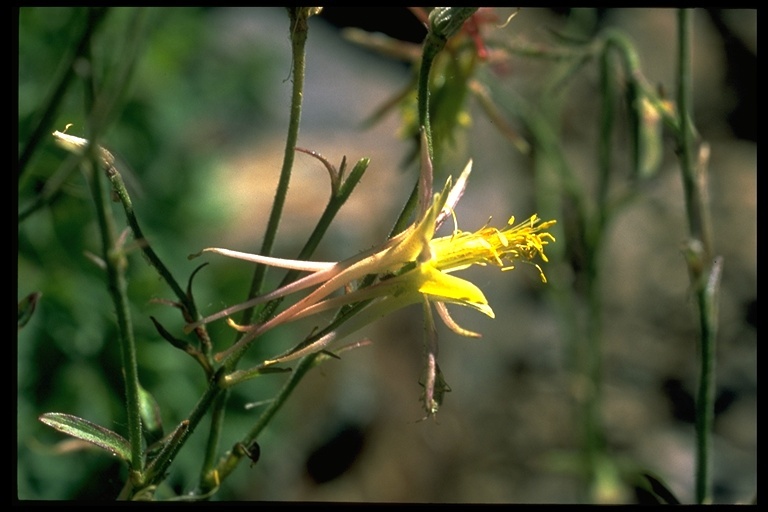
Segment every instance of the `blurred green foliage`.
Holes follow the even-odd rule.
[[[206,234],[225,228],[226,199],[210,193],[213,167],[227,150],[248,137],[257,137],[270,118],[270,85],[280,85],[274,54],[261,45],[245,48],[225,44],[215,28],[216,9],[192,8],[109,9],[91,41],[94,82],[109,85],[133,44],[137,49],[136,64],[124,96],[120,97],[102,139],[118,158],[141,224],[153,247],[183,285],[198,263],[185,258],[205,245]],[[78,168],[66,175],[67,155],[45,136],[19,178],[18,210],[25,213],[52,178],[65,177],[49,203],[21,218],[18,234],[18,301],[35,291],[43,293],[33,315],[18,335],[18,497],[22,499],[114,499],[126,476],[123,466],[100,452],[51,455],[53,448],[65,449],[64,437],[36,420],[41,413],[56,411],[77,415],[121,433],[125,428],[124,394],[113,306],[105,288],[104,273],[85,253],[99,254],[100,244],[89,187]],[[161,339],[148,317],[152,315],[169,328],[180,331],[181,314],[167,306],[149,302],[154,298],[172,299],[171,293],[136,248],[129,253],[128,286],[137,341],[141,384],[160,401],[166,430],[186,416],[205,385],[202,373],[185,355]],[[26,145],[88,20],[87,8],[22,8],[19,12],[19,154]],[[69,133],[87,137],[83,82],[77,75],[64,93],[51,126],[44,129],[46,135],[73,122]],[[247,290],[240,276],[223,269],[208,268],[197,277],[194,290],[199,296],[241,298]],[[174,464],[169,485],[194,485],[201,454],[192,449]],[[233,412],[226,427],[242,432],[244,418]],[[119,231],[126,227],[123,211],[115,205],[114,212]],[[212,332],[232,336],[223,326],[212,326]],[[280,382],[261,383],[270,390]]]

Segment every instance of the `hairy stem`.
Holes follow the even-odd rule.
[[[131,470],[131,480],[135,482],[142,480],[143,466],[142,431],[140,410],[139,383],[135,342],[127,292],[127,283],[125,276],[127,261],[122,247],[118,247],[115,225],[107,195],[102,183],[101,173],[102,165],[97,143],[98,131],[91,126],[90,142],[86,149],[86,156],[90,166],[90,184],[95,206],[102,244],[102,257],[106,266],[107,286],[115,307],[116,313],[125,386],[129,444],[131,452],[130,466]],[[91,74],[86,77],[86,106],[89,112],[93,106],[95,86]]]

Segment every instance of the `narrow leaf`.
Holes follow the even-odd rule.
[[[130,461],[130,447],[128,441],[123,437],[112,431],[81,418],[72,415],[61,413],[45,413],[39,417],[39,420],[51,427],[61,432],[71,436],[91,443],[108,451],[126,461]]]
[[[196,350],[190,343],[185,340],[180,339],[175,337],[165,328],[152,316],[149,316],[159,334],[167,341],[171,343],[175,347],[185,351],[185,352],[192,353],[196,351]]]
[[[190,425],[190,421],[185,419],[180,423],[168,437],[168,440],[158,454],[152,461],[147,468],[148,481],[156,483],[164,478],[167,468],[174,459],[182,445],[184,440],[188,433]]]

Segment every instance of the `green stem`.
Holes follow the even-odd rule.
[[[188,417],[184,430],[180,433],[179,437],[172,440],[173,444],[159,454],[157,458],[152,461],[151,470],[147,472],[145,479],[145,486],[155,485],[164,480],[166,476],[167,469],[173,461],[177,453],[186,442],[199,424],[202,419],[211,407],[215,400],[219,397],[223,390],[219,383],[219,377],[224,373],[220,370],[211,380],[208,387],[197,403]],[[138,493],[141,489],[136,490]]]
[[[140,395],[135,341],[132,327],[125,275],[127,261],[123,248],[118,246],[114,220],[109,202],[101,180],[101,150],[97,143],[101,126],[89,125],[90,135],[85,154],[90,166],[90,186],[96,208],[97,219],[101,235],[102,245],[102,257],[106,267],[107,286],[115,307],[120,344],[122,366],[125,384],[128,433],[131,455],[130,468],[131,472],[130,479],[135,482],[142,482],[144,466],[140,406]],[[92,73],[84,76],[86,103],[86,110],[92,113],[95,106],[96,88]],[[93,67],[89,44],[84,53],[90,63],[89,70]]]
[[[369,164],[369,159],[365,158],[358,162],[348,177],[339,188],[338,192],[332,195],[324,211],[307,241],[297,256],[296,260],[308,260],[312,255],[323,238],[339,210],[346,202],[354,189],[361,179]],[[285,298],[279,298],[267,303],[263,313],[264,317],[270,317]],[[289,270],[277,288],[287,285],[297,279],[301,272],[297,270]]]
[[[429,111],[429,98],[430,90],[429,83],[430,71],[435,58],[441,49],[437,47],[437,43],[428,35],[424,45],[424,49],[419,71],[418,88],[418,113],[419,123],[425,132],[429,155],[432,160],[433,156],[433,149],[432,134]]]
[[[581,370],[586,384],[584,402],[585,439],[584,437],[587,465],[590,479],[593,485],[598,484],[596,480],[599,462],[603,448],[603,435],[601,417],[602,385],[602,299],[600,283],[600,257],[604,232],[600,230],[593,223],[592,228],[593,235],[587,241],[585,280],[588,309],[586,321],[586,352]]]
[[[613,89],[614,71],[612,66],[610,52],[607,48],[601,55],[600,66],[601,110],[600,135],[598,142],[598,167],[597,204],[598,212],[594,228],[598,231],[602,231],[605,225],[608,207],[608,195],[612,165],[614,117],[614,105],[615,97]]]
[[[102,242],[102,253],[106,268],[108,289],[115,307],[116,312],[126,393],[127,418],[131,453],[131,461],[132,479],[140,479],[143,468],[142,439],[139,392],[139,385],[135,342],[132,327],[125,275],[127,263],[122,247],[117,247],[117,237],[115,233],[115,226],[107,196],[102,186],[101,163],[96,151],[97,147],[96,142],[97,134],[93,131],[86,154],[91,165],[91,191],[94,199]]]
[[[696,217],[693,207],[695,196],[695,182],[693,166],[693,134],[690,115],[692,88],[690,74],[691,76],[690,51],[691,23],[686,9],[679,9],[678,14],[678,82],[677,100],[680,118],[680,130],[678,135],[679,155],[683,172],[684,188],[688,218],[692,222]],[[696,224],[691,225],[692,235],[696,235],[699,230]]]
[[[307,356],[301,359],[292,372],[290,377],[277,396],[260,416],[255,424],[240,443],[245,446],[250,446],[281,408],[305,375],[317,362],[319,356],[328,357],[319,352]],[[230,450],[226,456],[221,460],[215,470],[209,474],[209,478],[215,477],[220,481],[225,479],[237,466],[243,455],[242,450]],[[202,489],[211,488],[213,483],[209,482]]]
[[[696,405],[696,425],[697,447],[695,485],[696,502],[701,503],[711,502],[711,438],[714,415],[715,368],[715,347],[717,328],[717,299],[722,260],[718,257],[713,265],[711,231],[706,210],[703,173],[707,171],[703,162],[697,163],[694,147],[694,131],[691,109],[692,105],[691,60],[690,42],[692,35],[692,23],[688,9],[679,9],[678,14],[678,85],[677,100],[679,111],[678,149],[691,242],[687,261],[698,304],[701,342],[700,353],[700,371]]]
[[[704,255],[710,258],[713,252],[709,226],[707,226],[707,218],[704,213],[705,207],[703,197],[702,182],[697,171],[696,158],[694,146],[695,129],[692,122],[692,104],[691,61],[690,43],[692,28],[688,10],[680,9],[678,17],[679,26],[678,63],[678,86],[677,99],[680,119],[678,140],[679,152],[683,181],[687,216],[689,223],[691,238],[701,242]]]
[[[251,446],[257,439],[259,435],[285,403],[303,378],[311,368],[330,357],[329,355],[323,352],[316,352],[303,357],[292,371],[290,377],[277,396],[262,413],[253,427],[248,433],[236,446]],[[342,308],[332,323],[308,340],[317,339],[336,329],[346,321],[353,317],[370,303],[370,299],[351,305],[347,308]],[[209,478],[215,478],[220,481],[226,478],[237,466],[244,454],[243,450],[233,449],[220,461],[215,471],[209,472]],[[360,286],[367,286],[374,278],[368,275]],[[211,489],[215,482],[208,480],[202,488]]]
[[[114,231],[114,223],[104,191],[101,185],[101,174],[98,170],[98,159],[93,151],[91,151],[91,164],[93,168],[92,190],[97,207],[100,229],[102,233],[102,250],[107,269],[108,285],[116,310],[127,399],[127,415],[131,453],[131,467],[133,471],[141,472],[143,468],[141,423],[140,414],[139,385],[135,341],[133,333],[127,294],[127,284],[124,273],[127,263],[123,249],[115,246],[116,238]]]
[[[584,433],[584,446],[588,476],[593,485],[598,484],[596,480],[601,452],[603,448],[601,418],[602,372],[602,305],[600,285],[600,267],[599,262],[608,214],[608,196],[611,172],[613,131],[614,127],[614,110],[613,71],[610,52],[607,47],[601,54],[599,63],[600,75],[601,103],[600,134],[598,141],[598,174],[596,211],[590,222],[585,219],[585,253],[586,257],[585,280],[588,310],[586,321],[586,347],[581,369],[586,385],[583,407]]]
[[[711,501],[711,439],[714,416],[715,390],[715,349],[716,343],[719,282],[722,270],[722,260],[716,259],[707,283],[697,294],[701,334],[700,369],[696,406],[697,455],[696,470],[696,499],[698,503],[706,503]]]
[[[217,479],[211,477],[211,469],[215,467],[218,451],[218,445],[222,433],[225,415],[226,406],[229,396],[229,390],[224,390],[221,394],[217,395],[212,405],[212,415],[210,425],[210,430],[207,441],[204,460],[202,466],[199,484],[204,493],[212,490],[206,487],[206,482]]]
[[[121,175],[113,164],[106,171],[112,187],[121,203],[125,212],[126,218],[134,236],[146,258],[172,290],[186,310],[190,319],[198,319],[199,315],[192,295],[185,292],[159,257],[145,237],[136,217],[132,201]],[[203,347],[210,347],[210,341],[205,325],[195,330],[203,343]]]
[[[305,66],[306,44],[308,33],[308,19],[312,13],[308,8],[293,8],[288,8],[290,20],[290,36],[292,44],[293,78],[289,124],[281,172],[272,208],[266,229],[261,249],[260,254],[267,256],[271,254],[280,220],[287,195],[299,133],[305,75]],[[255,269],[248,296],[249,300],[260,292],[268,266],[258,264]],[[245,325],[251,323],[253,309],[244,310],[241,323]],[[231,360],[232,368],[239,357]]]
[[[115,166],[111,166],[107,171],[107,175],[114,190],[123,207],[128,223],[133,233],[135,239],[149,262],[157,271],[163,279],[170,287],[179,300],[188,310],[192,318],[198,317],[195,305],[189,298],[184,290],[178,283],[169,270],[155,252],[145,237],[136,217],[132,201],[121,175]]]
[[[429,29],[422,48],[422,56],[419,73],[418,84],[418,110],[419,126],[423,128],[426,134],[429,157],[433,160],[433,140],[429,114],[430,74],[434,61],[438,55],[445,47],[449,38],[458,32],[466,20],[477,11],[477,7],[437,7],[429,14]]]
[[[598,172],[596,190],[595,207],[591,209],[584,190],[565,156],[555,129],[555,98],[549,98],[538,108],[522,108],[522,113],[535,144],[533,154],[541,156],[534,162],[537,166],[537,185],[541,186],[539,201],[545,201],[549,192],[558,186],[568,208],[564,214],[569,217],[577,247],[576,252],[584,255],[584,266],[578,278],[583,284],[575,288],[571,286],[556,288],[554,281],[552,293],[560,310],[564,331],[569,336],[567,358],[573,375],[576,400],[576,412],[581,429],[581,447],[587,480],[595,492],[603,443],[603,433],[600,419],[602,378],[602,309],[600,261],[606,227],[610,213],[608,201],[612,155],[611,143],[615,119],[613,104],[615,100],[611,55],[606,45],[600,56],[599,64],[601,94],[600,135],[597,148]],[[557,184],[549,183],[543,171],[545,166],[540,160],[548,160],[557,178]],[[586,315],[580,328],[581,317],[573,304],[584,304]]]
[[[317,12],[313,8],[289,7],[288,11],[290,22],[290,37],[292,45],[293,83],[288,130],[282,167],[274,200],[261,248],[260,255],[271,255],[287,195],[299,133],[305,76],[305,66],[306,44],[308,33],[308,18]],[[218,449],[220,430],[212,424],[211,430],[207,445],[207,456],[201,472],[201,489],[210,489],[216,484],[211,481],[215,471],[213,467],[214,461],[213,455]],[[260,292],[266,273],[267,265],[256,265],[248,295],[249,300]],[[223,421],[227,398],[223,398],[215,402],[212,414],[214,421]],[[245,350],[232,355],[222,366],[229,371],[233,371]],[[241,324],[250,324],[253,313],[253,308],[243,311]],[[217,474],[214,482],[220,481]]]

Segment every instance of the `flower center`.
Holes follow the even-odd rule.
[[[450,272],[466,268],[474,264],[481,265],[492,264],[507,270],[514,268],[514,260],[531,262],[538,254],[545,262],[544,246],[555,239],[550,233],[543,230],[555,224],[554,220],[542,223],[536,214],[515,226],[514,217],[510,218],[507,227],[502,230],[492,227],[486,226],[475,232],[455,231],[452,235],[433,239],[430,243],[433,255],[433,264],[442,272]]]

